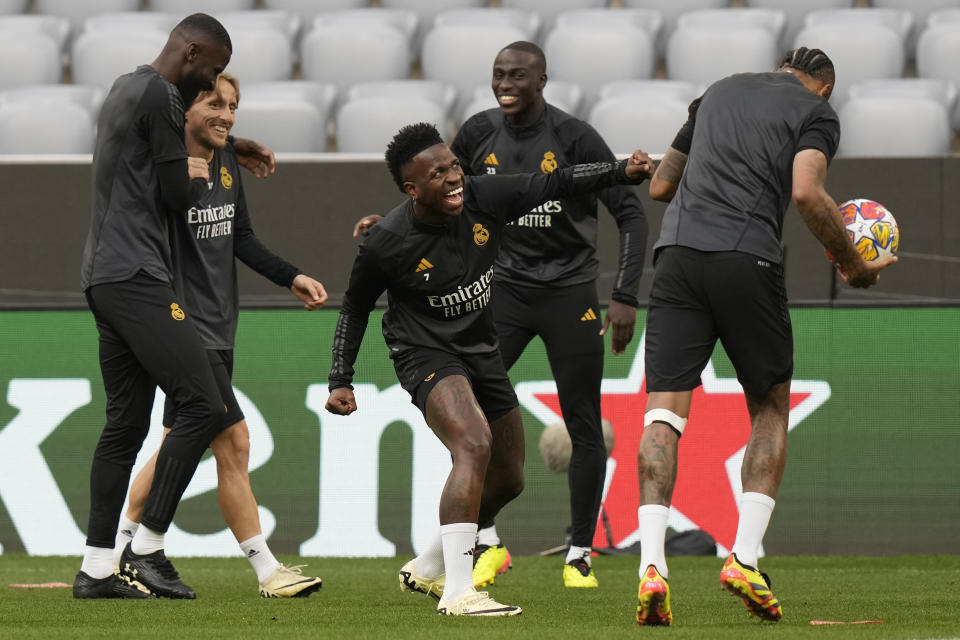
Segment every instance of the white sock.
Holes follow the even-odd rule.
[[[85,546],[81,570],[94,579],[103,579],[114,573],[113,550],[108,548]]]
[[[591,566],[591,555],[592,547],[581,547],[573,545],[570,545],[566,558],[565,563],[569,563],[576,559],[583,558],[586,562],[588,566]]]
[[[444,574],[445,570],[442,538],[439,530],[427,548],[419,555],[414,560],[414,565],[418,574],[426,578],[435,578]]]
[[[479,545],[495,546],[500,544],[501,540],[497,532],[495,524],[489,527],[478,530],[477,543]]]
[[[477,534],[477,525],[473,523],[453,523],[440,526],[440,534],[442,542],[446,578],[444,590],[444,599],[455,599],[468,590],[474,589],[473,576],[473,551]]]
[[[120,557],[124,549],[132,540],[140,524],[129,520],[126,516],[122,516],[119,525],[115,540],[115,544],[112,555],[114,567],[119,565]]]
[[[665,538],[669,511],[669,507],[656,504],[646,504],[638,508],[638,518],[641,548],[641,558],[639,574],[642,578],[647,567],[653,564],[664,579],[668,578],[668,571],[665,558]]]
[[[131,549],[134,554],[141,555],[146,555],[164,549],[164,533],[154,531],[143,525],[140,525],[135,533],[131,545]]]
[[[756,492],[744,492],[741,497],[738,527],[734,545],[732,551],[740,562],[753,568],[757,568],[759,548],[770,520],[775,504],[775,500],[767,495]]]
[[[270,577],[280,564],[271,552],[263,535],[259,534],[239,543],[240,548],[251,564],[257,576],[259,582],[262,583]]]

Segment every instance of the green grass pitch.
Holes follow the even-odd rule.
[[[960,638],[960,556],[915,556],[886,558],[816,557],[770,557],[761,563],[784,607],[784,619],[776,625],[749,618],[742,603],[719,589],[720,559],[707,557],[670,559],[674,625],[669,628],[638,628],[635,621],[638,557],[595,557],[600,589],[574,590],[562,587],[560,557],[515,557],[514,568],[488,589],[500,601],[524,607],[522,617],[502,619],[468,619],[439,617],[432,598],[399,591],[397,572],[405,559],[309,559],[308,573],[322,575],[325,587],[306,599],[275,600],[259,599],[254,575],[244,559],[183,558],[174,560],[183,577],[199,593],[196,601],[76,601],[68,588],[26,589],[8,585],[56,582],[71,583],[80,563],[77,557],[36,557],[0,555],[0,638],[162,638],[169,640],[196,638],[262,639],[267,638],[467,638],[485,640],[500,638],[626,638],[649,637],[681,639],[821,638],[825,640]],[[841,622],[846,624],[811,625],[814,620]],[[883,622],[857,625],[849,623],[868,620]]]

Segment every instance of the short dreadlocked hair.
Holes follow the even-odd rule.
[[[835,85],[835,71],[833,63],[827,55],[821,50],[816,48],[799,47],[786,53],[778,65],[779,69],[788,68],[805,73],[815,79],[827,84]]]
[[[443,140],[435,126],[428,123],[421,122],[402,127],[388,145],[385,154],[385,158],[392,176],[399,189],[403,192],[403,179],[401,173],[403,168],[419,153],[437,144],[442,144]]]

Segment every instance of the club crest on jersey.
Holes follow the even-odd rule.
[[[473,225],[472,229],[474,236],[474,241],[477,246],[484,246],[489,241],[490,235],[489,231],[479,223]]]
[[[551,151],[546,151],[540,165],[541,171],[546,174],[554,171],[559,167],[556,158],[555,153]]]
[[[185,312],[179,306],[177,303],[173,303],[170,305],[171,311],[171,316],[177,321],[183,321],[185,318]]]
[[[232,189],[233,179],[231,175],[228,171],[226,167],[220,167],[220,179],[222,186],[226,189]]]
[[[496,168],[499,164],[499,163],[494,153],[490,153],[484,160],[483,163],[485,166],[487,174],[496,174]]]

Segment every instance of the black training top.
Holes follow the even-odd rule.
[[[792,172],[795,154],[805,149],[818,149],[830,160],[836,152],[840,134],[838,117],[826,99],[806,89],[796,77],[787,72],[736,74],[716,82],[690,106],[689,118],[671,146],[689,156],[675,196],[665,211],[660,238],[654,248],[681,245],[704,251],[742,251],[779,263],[784,259],[781,242],[784,216],[792,195]]]
[[[173,257],[177,291],[184,299],[182,306],[192,317],[204,346],[209,349],[233,349],[239,312],[236,257],[260,274],[280,286],[289,287],[299,270],[268,250],[254,234],[246,202],[236,154],[230,144],[223,149],[216,150],[210,165],[210,181],[195,204],[176,220],[174,227]]]
[[[93,157],[91,223],[82,257],[81,284],[83,291],[93,285],[127,280],[141,270],[152,277],[170,283],[172,269],[168,231],[169,212],[163,205],[158,165],[178,161],[183,162],[183,174],[175,176],[182,184],[174,186],[186,195],[189,191],[189,180],[186,168],[187,153],[184,141],[184,110],[181,95],[175,86],[161,77],[152,67],[145,65],[117,79],[102,106],[98,121],[98,133]]]
[[[412,201],[407,200],[392,210],[374,227],[359,248],[341,308],[333,344],[333,364],[329,377],[330,389],[351,386],[354,365],[370,312],[383,291],[388,291],[388,309],[383,318],[383,334],[393,358],[408,349],[423,347],[459,354],[489,353],[499,348],[489,307],[494,261],[503,239],[503,226],[545,200],[602,188],[617,183],[628,183],[625,173],[626,160],[619,163],[596,163],[571,166],[546,174],[465,177],[463,212],[440,226],[422,223],[415,217]]]
[[[597,197],[615,218],[620,232],[619,264],[612,295],[612,299],[637,307],[637,292],[642,270],[647,237],[647,222],[642,205],[631,186],[613,186],[599,192],[537,202],[533,209],[505,227],[503,243],[496,262],[497,279],[531,286],[550,287],[593,282],[598,277],[597,240]],[[613,162],[615,157],[598,133],[588,124],[548,104],[536,122],[523,127],[510,125],[498,107],[476,114],[461,127],[451,147],[469,175],[529,173],[549,173],[560,167],[593,162]]]

